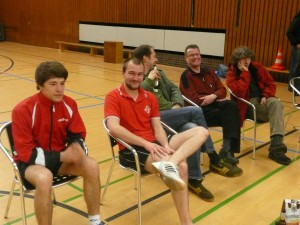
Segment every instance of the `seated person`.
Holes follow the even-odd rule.
[[[157,99],[153,94],[147,91],[143,90],[140,86],[143,80],[144,72],[144,66],[142,61],[136,58],[130,58],[125,61],[123,67],[123,74],[124,82],[116,89],[110,92],[105,98],[104,113],[108,128],[112,135],[121,139],[133,146],[137,151],[139,157],[141,169],[153,173],[159,173],[162,179],[171,190],[172,196],[182,225],[193,225],[189,214],[188,197],[186,184],[187,180],[187,171],[186,158],[197,150],[204,143],[208,136],[208,133],[206,129],[198,126],[181,133],[174,135],[168,140],[167,136],[160,122],[159,108]],[[119,144],[120,151],[119,152],[120,163],[135,168],[134,158],[130,150]]]
[[[77,105],[75,101],[64,94],[65,83],[69,73],[61,63],[54,61],[40,63],[35,72],[35,77],[38,93],[24,100],[15,106],[12,112],[12,131],[15,148],[17,154],[14,158],[18,166],[25,185],[29,188],[33,186],[36,190],[34,204],[35,212],[38,224],[52,224],[52,186],[53,176],[58,175],[71,175],[82,176],[84,181],[84,194],[89,216],[89,225],[103,225],[100,219],[99,210],[100,184],[99,171],[98,163],[93,159],[87,156],[84,151],[85,147],[84,141],[86,134],[86,129],[78,111]]]
[[[144,80],[141,84],[142,88],[155,94],[159,103],[161,120],[178,132],[184,131],[194,127],[201,126],[207,129],[207,125],[201,108],[193,106],[187,107],[183,107],[184,103],[181,92],[178,87],[169,80],[164,72],[155,68],[158,61],[153,47],[148,45],[142,45],[134,50],[134,56],[143,61],[145,68]],[[214,197],[202,184],[204,177],[201,173],[200,162],[200,154],[201,148],[187,159],[189,176],[188,184],[189,188],[195,192],[201,199],[208,201],[213,201]],[[238,176],[242,174],[242,170],[220,159],[215,151],[211,137],[209,136],[202,148],[207,152],[210,159],[211,167],[219,174],[230,177]],[[155,82],[159,82],[157,86],[155,86]]]
[[[187,69],[182,73],[179,86],[182,93],[184,95],[189,99],[201,107],[208,127],[221,126],[223,131],[223,144],[219,154],[221,158],[234,164],[238,164],[238,159],[234,157],[234,153],[240,153],[240,124],[237,103],[231,100],[226,99],[227,92],[225,87],[217,76],[214,71],[202,66],[201,65],[202,61],[199,46],[192,44],[186,47],[184,52],[186,61],[188,65]]]
[[[226,76],[226,82],[228,86],[236,96],[240,97],[250,102],[255,105],[257,114],[256,113],[257,121],[264,122],[270,121],[270,133],[271,143],[269,149],[269,158],[280,164],[287,165],[291,163],[291,159],[286,156],[287,148],[283,142],[284,130],[284,121],[283,106],[279,99],[275,97],[276,91],[276,85],[272,77],[264,67],[257,62],[253,61],[254,57],[252,50],[245,46],[242,46],[235,49],[232,54],[231,59],[232,64]],[[253,117],[252,107],[247,107],[247,104],[240,101],[237,102],[240,110],[240,119],[242,123],[246,118]]]

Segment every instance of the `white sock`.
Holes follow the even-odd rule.
[[[99,213],[98,215],[90,215],[88,216],[89,220],[89,225],[98,225],[102,222],[101,221]]]

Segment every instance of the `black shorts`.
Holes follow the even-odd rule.
[[[47,158],[44,160],[47,161],[49,160],[50,161],[52,162],[50,163],[47,162],[47,165],[45,167],[50,170],[54,177],[55,176],[56,176],[60,167],[62,164],[62,162],[60,162],[60,153],[56,152],[53,152],[53,154],[46,154],[45,157],[49,157]],[[35,163],[26,163],[19,161],[17,164],[18,168],[20,172],[21,178],[25,187],[28,189],[33,189],[35,188],[30,182],[25,179],[25,172],[29,165],[35,165]],[[30,160],[31,162],[31,159]]]
[[[119,152],[119,161],[121,165],[125,167],[129,167],[135,170],[136,170],[136,166],[135,159],[133,154],[130,150],[126,148],[127,149],[121,150]],[[136,150],[137,154],[138,154],[140,167],[142,175],[143,174],[145,174],[150,173],[144,169],[146,161],[150,154],[151,153],[144,148],[145,147],[137,146],[133,145],[132,147]]]

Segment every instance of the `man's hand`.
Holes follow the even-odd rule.
[[[164,157],[168,155],[168,150],[167,150],[163,147],[155,143],[148,142],[144,147],[145,147],[145,149],[149,151],[151,156],[154,162],[155,161],[159,161],[163,159]]]
[[[240,60],[238,63],[238,67],[240,71],[248,71],[248,68],[244,65],[242,61]]]
[[[172,106],[172,109],[177,109],[182,107],[178,104],[176,104]]]
[[[200,106],[206,106],[214,102],[216,98],[214,94],[209,94],[211,95],[207,95],[198,99],[203,100]]]
[[[154,81],[155,80],[159,80],[160,79],[160,75],[158,71],[159,70],[153,70],[148,74],[148,78]]]
[[[262,104],[260,105],[266,104],[267,99],[265,98],[267,97],[262,97],[261,100],[260,104]]]

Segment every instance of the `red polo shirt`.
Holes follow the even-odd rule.
[[[108,93],[105,99],[104,111],[106,119],[110,117],[118,117],[120,120],[120,125],[124,127],[134,134],[143,138],[148,141],[152,142],[156,140],[155,139],[151,123],[151,119],[155,117],[160,117],[159,111],[159,107],[157,99],[155,95],[150,92],[146,91],[139,87],[139,93],[138,97],[136,101],[131,97],[127,94],[123,83],[120,87]],[[120,150],[124,150],[124,146],[119,145]]]

